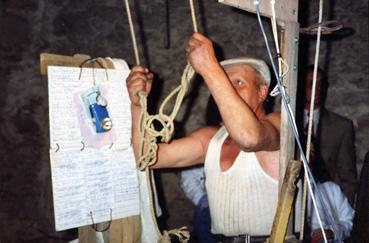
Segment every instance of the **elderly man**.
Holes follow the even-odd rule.
[[[185,137],[171,141],[169,144],[159,144],[157,164],[153,168],[184,167],[205,163],[206,185],[212,222],[212,231],[218,242],[236,242],[241,239],[244,243],[246,238],[251,238],[251,242],[262,236],[270,234],[277,202],[278,186],[280,113],[266,114],[262,105],[268,94],[268,88],[270,81],[270,74],[267,66],[263,61],[250,58],[240,58],[228,60],[219,63],[216,58],[211,41],[200,33],[194,33],[190,39],[187,49],[187,58],[196,72],[202,76],[219,109],[224,126],[220,128],[210,126],[201,128]],[[137,153],[139,138],[138,123],[140,108],[137,94],[141,91],[150,92],[153,78],[153,74],[147,69],[137,65],[133,69],[127,81],[130,98],[132,103],[131,107],[133,123],[132,132],[133,144]]]

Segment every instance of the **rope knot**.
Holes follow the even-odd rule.
[[[159,239],[158,243],[171,243],[171,235],[178,237],[178,240],[182,243],[186,243],[189,241],[190,235],[189,231],[188,231],[187,227],[182,227],[178,229],[168,230],[170,231],[164,231],[161,238]]]
[[[161,136],[161,142],[168,143],[170,140],[174,132],[174,120],[179,110],[188,88],[189,83],[194,76],[195,72],[191,65],[187,64],[183,72],[181,79],[181,84],[170,93],[164,100],[159,109],[159,113],[156,115],[149,115],[147,112],[147,99],[145,94],[141,93],[139,94],[141,107],[140,122],[140,133],[141,139],[139,151],[139,156],[137,164],[138,169],[143,170],[147,167],[156,163],[157,159],[157,138]],[[165,114],[164,109],[169,102],[177,94],[173,110],[169,115]],[[162,127],[159,132],[155,129],[154,122],[158,122]]]

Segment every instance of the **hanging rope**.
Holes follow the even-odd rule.
[[[140,65],[140,60],[138,51],[138,47],[135,35],[135,33],[132,19],[131,12],[129,2],[129,0],[125,0],[125,3],[126,11],[128,19],[130,32],[133,45],[134,52],[136,63],[136,65]]]
[[[180,85],[169,94],[163,102],[159,109],[159,113],[156,115],[149,115],[147,112],[147,96],[146,92],[139,92],[141,111],[139,122],[141,140],[139,147],[139,154],[137,164],[137,169],[143,170],[147,167],[152,165],[156,162],[157,146],[156,142],[158,137],[161,137],[161,142],[169,142],[174,132],[174,126],[173,121],[178,112],[188,88],[189,83],[195,73],[190,64],[187,64],[182,75]],[[132,18],[129,2],[129,0],[125,0],[126,9],[134,51],[137,66],[140,65],[140,61]],[[192,20],[194,32],[198,32],[195,10],[193,0],[189,0],[191,11]],[[163,112],[169,102],[177,93],[176,101],[171,114],[167,115]],[[159,131],[155,130],[154,123],[155,121],[159,122],[163,128]]]
[[[307,161],[310,161],[311,142],[313,122],[314,104],[316,89],[316,84],[318,64],[320,44],[322,25],[321,27],[323,12],[323,0],[320,0],[319,5],[319,16],[317,34],[317,39],[315,57],[313,74],[313,78],[312,91],[310,103],[310,108],[308,120],[308,129],[306,149],[306,157]],[[307,175],[305,171],[302,200],[301,211],[301,219],[300,236],[300,240],[303,240],[304,233],[305,215],[307,199]],[[317,212],[317,216],[321,225],[324,241],[327,242],[326,234],[321,223],[320,216]]]
[[[193,0],[189,0],[191,12],[192,22],[193,24],[193,28],[194,32],[198,32],[198,30],[195,11]]]
[[[137,168],[141,170],[145,170],[150,194],[149,197],[151,210],[154,223],[155,222],[157,233],[161,236],[158,242],[161,243],[171,243],[170,235],[174,235],[178,237],[179,241],[184,243],[188,242],[190,235],[186,227],[169,231],[165,231],[161,235],[154,214],[154,205],[152,193],[150,173],[149,166],[155,163],[157,159],[157,138],[160,137],[162,142],[169,142],[174,132],[174,119],[178,112],[188,88],[189,83],[196,73],[188,62],[182,74],[180,85],[171,92],[165,99],[159,109],[159,113],[156,115],[149,115],[147,111],[147,92],[139,92],[139,100],[141,108],[141,111],[139,119],[139,129],[141,140],[139,146],[139,151],[137,164]],[[132,18],[129,2],[129,0],[125,0],[125,3],[132,41],[137,65],[140,65],[138,50]],[[189,0],[194,32],[198,31],[193,0]],[[164,113],[165,108],[169,102],[177,94],[175,103],[172,112],[168,115]],[[160,123],[162,127],[161,131],[157,131],[154,126],[155,121]]]
[[[137,164],[137,168],[141,170],[156,163],[157,157],[157,138],[161,136],[161,142],[169,143],[174,131],[174,119],[178,112],[188,88],[189,83],[194,76],[195,72],[191,65],[187,63],[182,75],[180,85],[171,92],[164,100],[159,109],[159,113],[156,115],[149,115],[147,111],[147,97],[146,93],[140,92],[139,96],[140,98],[141,111],[140,118],[140,133],[141,139],[139,147],[139,152]],[[164,113],[165,108],[171,99],[175,97],[177,94],[175,104],[170,115]],[[197,30],[197,25],[195,16],[195,12],[193,4],[193,0],[189,0],[191,8],[192,19],[195,33]],[[157,131],[154,126],[154,122],[158,122],[162,127],[160,131]]]
[[[161,239],[159,239],[158,243],[171,243],[171,235],[176,236],[177,236],[180,242],[186,242],[189,240],[190,236],[189,231],[188,233],[187,227],[181,227],[180,229],[176,229],[168,231],[164,231]]]
[[[181,78],[181,82],[179,86],[172,91],[165,99],[161,105],[159,109],[159,113],[155,115],[149,115],[147,112],[147,104],[146,99],[142,99],[140,96],[140,103],[142,111],[140,117],[140,127],[141,141],[139,149],[139,156],[137,164],[138,169],[142,170],[149,166],[155,164],[157,159],[157,146],[156,142],[158,137],[161,137],[161,142],[169,142],[173,134],[174,130],[174,125],[173,121],[178,112],[188,88],[189,83],[195,73],[192,67],[188,64],[187,64]],[[169,102],[176,95],[177,95],[175,103],[172,112],[168,115],[164,113],[165,108]],[[154,123],[155,121],[160,123],[162,127],[160,131],[155,130]]]

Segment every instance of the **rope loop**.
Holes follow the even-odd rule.
[[[174,124],[172,119],[168,116],[164,114],[162,115],[148,116],[148,118],[145,122],[146,132],[148,136],[159,137],[161,137],[161,142],[165,142],[166,144],[170,140],[174,130]],[[162,128],[161,130],[157,131],[154,126],[154,125],[155,120],[156,121],[161,124]]]
[[[187,63],[181,78],[181,84],[169,94],[160,107],[159,114],[154,116],[150,116],[147,111],[147,92],[140,92],[138,93],[141,110],[139,121],[139,131],[141,139],[139,145],[137,168],[140,170],[145,170],[149,191],[149,197],[151,209],[151,214],[155,223],[155,228],[157,232],[161,237],[158,242],[163,243],[171,243],[170,235],[176,235],[181,243],[188,243],[190,236],[190,234],[186,227],[169,231],[164,231],[163,235],[161,234],[156,221],[154,210],[151,185],[150,171],[148,167],[154,164],[157,160],[157,152],[158,146],[156,143],[157,137],[161,137],[162,142],[169,142],[174,130],[173,120],[178,112],[188,88],[189,83],[195,74],[194,69]],[[125,0],[127,14],[130,30],[137,65],[140,65],[138,50],[130,8],[129,4],[129,0]],[[171,98],[175,96],[177,94],[175,105],[170,115],[166,115],[164,112],[164,108]],[[194,5],[193,0],[189,0],[190,4],[194,32],[198,32]],[[162,127],[161,131],[156,131],[154,125],[155,121],[160,123]]]
[[[171,243],[171,239],[170,236],[173,235],[178,237],[179,242],[183,243],[187,243],[189,241],[190,235],[188,230],[187,227],[182,227],[178,229],[168,230],[170,231],[164,231],[161,238],[159,239],[158,243]]]
[[[155,164],[157,160],[157,156],[156,152],[158,147],[156,143],[158,137],[161,137],[161,142],[168,143],[170,140],[174,132],[174,120],[179,110],[182,103],[190,82],[194,76],[195,72],[191,65],[187,64],[181,77],[180,85],[177,87],[165,98],[160,107],[158,115],[149,115],[147,112],[147,101],[145,92],[139,92],[141,110],[140,119],[140,134],[141,138],[139,152],[139,157],[137,161],[137,168],[143,171],[147,167]],[[175,96],[176,98],[175,103],[171,113],[169,115],[164,112],[165,109],[168,104]],[[156,131],[154,124],[155,122],[159,123],[162,127],[160,131]]]

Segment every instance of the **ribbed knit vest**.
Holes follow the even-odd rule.
[[[222,172],[220,168],[220,154],[222,145],[229,134],[223,126],[215,135],[210,142],[207,153],[205,163],[206,185],[211,216],[212,228],[212,233],[217,234],[222,234],[228,236],[234,236],[246,234],[254,236],[266,235],[270,234],[277,204],[278,194],[278,181],[273,178],[264,172],[258,161],[254,152],[240,152],[232,166],[227,171]]]

